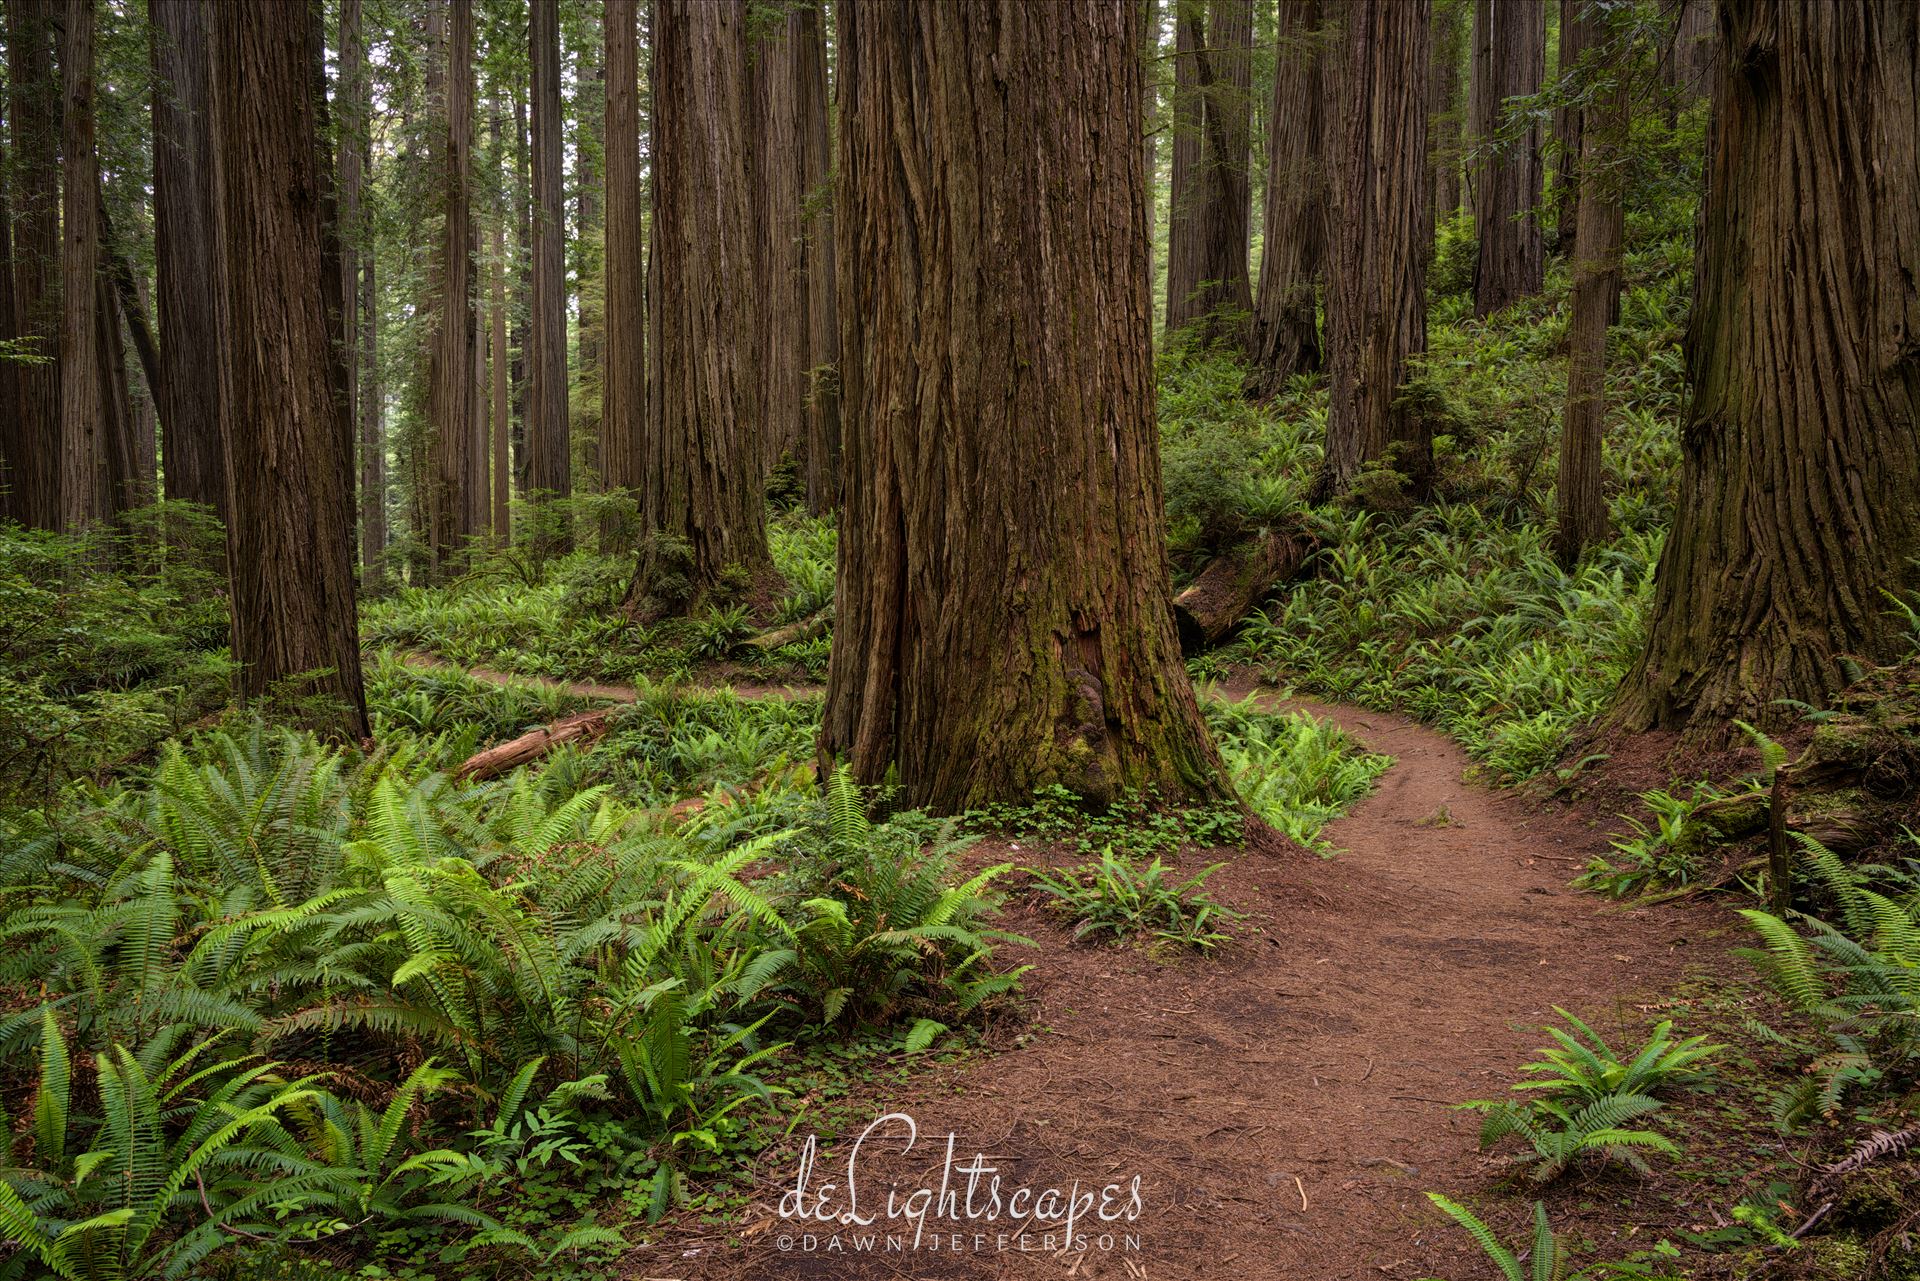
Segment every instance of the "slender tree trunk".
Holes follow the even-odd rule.
[[[376,254],[370,251],[365,257],[360,284],[361,295],[363,383],[359,418],[359,500],[360,558],[367,586],[378,586],[383,578],[387,543],[385,438],[383,429],[384,405],[377,360],[377,309]],[[372,179],[371,146],[363,154],[363,172]]]
[[[106,473],[106,518],[154,500],[153,471],[141,446],[126,356],[126,334],[131,333],[143,359],[151,353],[151,335],[139,306],[138,291],[130,267],[119,255],[97,176],[94,186],[96,201],[97,263],[95,295],[96,348],[99,354],[101,418],[97,430]]]
[[[597,266],[591,261],[597,249],[604,259],[603,166],[606,89],[603,39],[584,45],[578,55],[574,103],[576,124],[575,171],[578,203],[577,252],[577,367],[573,374],[578,393],[569,399],[579,415],[572,437],[582,444],[586,465],[595,479],[597,492],[606,492],[602,445],[605,375],[604,261]],[[603,297],[597,301],[591,283],[597,274]]]
[[[801,174],[797,72],[791,16],[786,20],[768,24],[755,41],[749,56],[753,125],[750,136],[753,202],[752,221],[758,287],[755,356],[760,372],[761,469],[769,475],[784,456],[797,455],[805,442],[804,405],[807,331],[806,292],[800,264],[804,192]]]
[[[1252,340],[1256,392],[1268,396],[1279,390],[1290,377],[1320,368],[1321,347],[1317,321],[1317,288],[1324,273],[1326,225],[1321,59],[1320,0],[1279,0],[1272,125],[1259,293]]]
[[[1570,570],[1587,547],[1604,539],[1609,521],[1601,470],[1606,404],[1606,336],[1620,294],[1624,213],[1620,192],[1620,155],[1627,142],[1628,90],[1623,78],[1599,91],[1580,130],[1583,141],[1579,175],[1578,226],[1572,256],[1573,287],[1569,331],[1569,367],[1557,486],[1557,520],[1554,541],[1555,556]],[[1592,44],[1591,16],[1577,19],[1590,30],[1580,33],[1581,46]]]
[[[503,195],[493,218],[492,264],[490,275],[491,469],[491,526],[493,546],[500,548],[511,546],[511,403],[507,308],[507,276],[511,269],[507,255],[506,227],[512,202]],[[504,139],[505,119],[496,90],[492,119],[496,155],[508,155]]]
[[[484,485],[477,496],[472,483],[477,386],[474,375],[476,339],[471,291],[473,274],[471,201],[473,125],[473,13],[470,0],[446,0],[445,83],[445,132],[439,175],[444,201],[444,218],[435,273],[438,298],[433,349],[429,358],[427,418],[432,434],[427,500],[428,542],[433,574],[445,574],[464,556],[469,539],[480,532],[472,520],[476,496],[484,503]]]
[[[804,5],[793,10],[800,159],[800,186],[803,204],[800,269],[805,295],[805,451],[808,510],[820,516],[838,505],[840,490],[841,427],[838,377],[839,343],[832,189],[831,97],[829,87],[825,29],[819,5]]]
[[[604,485],[609,492],[637,494],[643,483],[643,436],[646,424],[644,262],[640,160],[637,0],[607,0],[604,21],[606,70],[608,78],[605,127],[607,198],[604,257],[606,350],[600,450]],[[601,529],[603,549],[632,544],[637,531],[608,521]]]
[[[1169,800],[1215,800],[1229,794],[1184,671],[1172,620],[1152,394],[1137,18],[1127,5],[1030,5],[973,0],[924,7],[860,0],[839,5],[841,308],[848,435],[833,657],[820,752],[872,783],[896,770],[902,804],[947,812],[1030,797],[1035,786],[1060,783],[1099,801],[1153,785]]]
[[[1781,698],[1819,705],[1848,680],[1844,659],[1890,662],[1907,644],[1885,593],[1920,590],[1920,376],[1911,349],[1920,304],[1920,143],[1916,143],[1914,103],[1920,99],[1920,9],[1902,0],[1814,5],[1723,0],[1720,29],[1727,43],[1716,81],[1705,215],[1687,343],[1693,393],[1683,429],[1679,501],[1657,573],[1647,649],[1623,688],[1619,717],[1625,727],[1685,727],[1700,739],[1724,735],[1730,717],[1775,727],[1796,715]]]
[[[1155,218],[1157,167],[1157,147],[1159,123],[1158,62],[1161,50],[1161,27],[1162,13],[1160,0],[1144,0],[1140,52],[1143,69],[1143,157],[1147,212],[1148,272],[1150,282],[1157,280],[1155,257]]]
[[[1571,245],[1577,233],[1578,175],[1583,147],[1582,132],[1585,114],[1577,105],[1558,107],[1555,112],[1555,134],[1559,144],[1551,200],[1554,223],[1554,249],[1565,252]],[[1590,0],[1560,0],[1560,14],[1558,60],[1560,75],[1564,77],[1579,66],[1591,41],[1592,25],[1585,15]]]
[[[1467,114],[1467,158],[1466,173],[1468,205],[1477,225],[1488,197],[1489,167],[1488,152],[1497,121],[1498,97],[1494,87],[1494,0],[1472,0],[1470,81]]]
[[[212,26],[213,156],[220,192],[217,240],[225,293],[220,414],[229,449],[231,483],[228,556],[232,577],[233,651],[244,696],[292,697],[301,720],[353,739],[367,735],[350,558],[351,494],[339,481],[347,469],[336,415],[320,203],[331,176],[318,173],[314,24],[288,20],[285,6],[265,0],[227,0]]]
[[[16,475],[16,467],[24,470],[26,449],[17,378],[18,364],[11,360],[0,360],[0,520],[24,520],[19,486],[22,478]],[[11,194],[13,179],[6,145],[0,141],[0,340],[15,344],[24,337],[14,300],[13,216]],[[12,102],[0,97],[0,116],[12,120]]]
[[[81,531],[106,519],[113,508],[102,395],[104,355],[98,311],[100,276],[98,270],[98,172],[95,142],[93,44],[94,0],[67,0],[62,60],[62,316],[60,338],[61,410],[60,447],[61,526],[68,531]]]
[[[1460,104],[1460,68],[1467,49],[1469,10],[1467,0],[1440,0],[1433,9],[1434,32],[1431,59],[1429,114],[1433,191],[1432,214],[1435,225],[1453,220],[1461,205],[1462,115]]]
[[[357,439],[361,433],[362,325],[360,270],[362,244],[368,244],[362,214],[365,154],[361,143],[369,134],[371,100],[362,27],[362,0],[340,0],[339,25],[340,70],[339,87],[339,244],[342,316],[342,359],[345,370],[345,408]],[[364,460],[358,472],[364,477]]]
[[[1329,403],[1325,468],[1318,486],[1325,495],[1348,491],[1368,465],[1382,464],[1404,477],[1408,492],[1419,498],[1430,489],[1432,468],[1431,429],[1397,395],[1408,374],[1408,361],[1426,347],[1425,280],[1431,243],[1426,187],[1429,180],[1425,115],[1429,28],[1427,0],[1349,0],[1344,11],[1328,169],[1332,255],[1329,262],[1328,325]]]
[[[1674,106],[1705,96],[1711,92],[1718,45],[1715,29],[1715,0],[1679,0],[1672,41],[1661,60],[1661,72]]]
[[[515,142],[512,195],[515,221],[516,256],[514,262],[510,324],[513,479],[515,495],[526,498],[528,469],[527,426],[528,421],[527,370],[532,348],[531,337],[533,252],[532,247],[532,188],[526,81],[515,75],[512,84]]]
[[[1486,200],[1476,206],[1477,255],[1474,274],[1475,314],[1483,318],[1541,290],[1544,276],[1544,242],[1536,213],[1542,194],[1542,162],[1537,124],[1510,145],[1494,145],[1485,170]],[[1538,93],[1544,73],[1545,0],[1493,0],[1491,91],[1496,114],[1507,99]]]
[[[1172,133],[1171,176],[1168,221],[1168,253],[1166,297],[1164,303],[1165,329],[1170,333],[1191,319],[1191,300],[1200,288],[1201,233],[1207,199],[1203,175],[1202,136],[1205,115],[1198,69],[1199,50],[1205,41],[1205,0],[1173,0],[1176,43],[1174,89],[1170,102]]]
[[[526,418],[527,490],[535,496],[535,552],[543,557],[564,552],[573,547],[570,522],[551,502],[571,497],[570,437],[566,337],[565,223],[561,134],[560,54],[557,5],[536,3],[531,6],[530,43],[532,66],[532,262],[530,354],[527,365]]]
[[[655,0],[653,119],[654,267],[657,284],[649,311],[651,380],[641,516],[644,545],[629,604],[639,614],[675,611],[702,602],[729,581],[764,589],[773,577],[765,534],[759,385],[753,349],[756,303],[766,283],[755,279],[749,174],[746,6],[738,0]]]
[[[1169,329],[1204,320],[1206,337],[1244,346],[1252,305],[1248,265],[1250,210],[1251,78],[1252,0],[1207,0],[1207,35],[1191,32],[1201,109],[1200,153],[1198,183],[1202,201],[1194,236],[1193,287],[1178,299],[1169,298]],[[1183,8],[1181,21],[1193,24],[1199,20]]]
[[[225,519],[227,512],[226,461],[219,425],[221,319],[212,261],[215,190],[211,161],[206,0],[148,0],[152,35],[156,282],[162,371],[158,407],[164,441],[166,497],[211,507]]]
[[[40,362],[16,366],[12,422],[0,424],[0,448],[6,449],[12,513],[30,528],[57,529],[62,520],[61,472],[60,278],[63,251],[60,230],[61,188],[61,86],[55,73],[52,47],[61,0],[12,0],[7,9],[11,155],[14,204],[12,279],[15,331]]]

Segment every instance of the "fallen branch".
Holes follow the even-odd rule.
[[[1215,557],[1174,601],[1174,612],[1183,651],[1192,654],[1223,639],[1252,609],[1263,601],[1276,585],[1299,574],[1315,544],[1307,535],[1286,531],[1265,531],[1248,542]]]
[[[603,708],[572,715],[475,754],[455,770],[454,777],[464,781],[480,781],[496,777],[543,756],[565,743],[593,743],[605,732],[607,719],[613,709]]]
[[[762,633],[743,642],[743,647],[771,652],[784,646],[812,639],[824,633],[831,622],[831,609],[822,608],[806,618],[794,623]]]

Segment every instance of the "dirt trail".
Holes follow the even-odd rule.
[[[635,1277],[1107,1277],[1288,1279],[1481,1277],[1489,1266],[1420,1194],[1428,1188],[1471,1197],[1492,1186],[1475,1150],[1476,1120],[1447,1104],[1502,1093],[1559,1003],[1609,1031],[1724,951],[1714,910],[1672,906],[1623,912],[1566,887],[1602,837],[1581,822],[1533,811],[1513,798],[1463,781],[1466,755],[1443,736],[1396,715],[1294,702],[1342,724],[1369,747],[1397,758],[1372,795],[1327,833],[1344,852],[1330,861],[1300,852],[1244,854],[1209,882],[1217,898],[1250,915],[1223,956],[1163,963],[1136,949],[1078,947],[1026,901],[1009,924],[1042,944],[1027,982],[1033,1018],[1016,1048],[972,1063],[932,1070],[854,1113],[910,1112],[922,1138],[910,1154],[860,1158],[868,1189],[938,1187],[948,1131],[962,1162],[975,1151],[990,1155],[1005,1186],[1124,1183],[1138,1173],[1146,1212],[1130,1226],[1139,1248],[1056,1257],[1030,1228],[1026,1253],[999,1249],[994,1232],[1018,1233],[1019,1219],[980,1222],[985,1248],[970,1238],[940,1248],[864,1257],[847,1229],[836,1251],[818,1226],[812,1255],[776,1205],[794,1181],[800,1135],[762,1163],[755,1206],[726,1229],[689,1229],[636,1255]],[[844,1177],[845,1145],[824,1151],[813,1182]],[[1035,851],[989,848],[976,857],[1032,861]],[[1556,1217],[1578,1216],[1577,1195],[1555,1205]]]

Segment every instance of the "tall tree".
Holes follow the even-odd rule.
[[[1251,348],[1258,391],[1270,395],[1294,375],[1320,368],[1321,348],[1317,322],[1317,289],[1324,272],[1326,228],[1321,64],[1321,17],[1319,0],[1279,0],[1271,137],[1259,289]]]
[[[444,204],[441,240],[434,270],[437,305],[428,376],[427,419],[433,436],[428,477],[428,543],[433,571],[442,572],[455,563],[471,538],[483,531],[475,522],[476,502],[485,503],[485,485],[473,485],[476,463],[484,469],[485,452],[478,452],[474,429],[478,391],[474,373],[477,339],[473,301],[472,145],[474,136],[473,15],[471,0],[445,0],[444,131],[437,178]]]
[[[841,433],[837,374],[839,355],[835,245],[830,184],[832,175],[831,110],[825,30],[819,3],[799,5],[792,12],[799,134],[800,188],[803,196],[800,267],[806,298],[805,395],[807,500],[810,511],[819,516],[834,508],[839,500]]]
[[[1155,190],[1157,180],[1159,116],[1158,66],[1162,48],[1161,30],[1162,12],[1160,0],[1143,0],[1140,53],[1144,74],[1143,103],[1143,157],[1147,196],[1148,271],[1150,282],[1156,278],[1154,255]]]
[[[532,207],[531,214],[531,309],[526,381],[526,485],[536,499],[535,548],[542,555],[564,552],[572,547],[571,525],[551,507],[551,501],[571,496],[571,461],[568,398],[563,182],[561,75],[558,5],[537,3],[530,6]]]
[[[285,6],[270,0],[229,0],[214,12],[211,26],[214,165],[220,181],[216,259],[228,321],[221,335],[221,423],[228,443],[231,484],[228,555],[232,584],[233,651],[245,696],[298,695],[304,719],[350,738],[368,733],[349,553],[353,496],[339,480],[348,470],[336,414],[320,202],[331,176],[318,172],[315,24],[287,20]]]
[[[1707,95],[1711,90],[1718,44],[1714,29],[1716,0],[1680,0],[1676,13],[1673,36],[1661,61],[1662,75],[1676,105],[1681,99],[1691,100]]]
[[[1628,728],[1655,725],[1712,733],[1735,717],[1774,726],[1794,715],[1776,699],[1821,703],[1848,679],[1843,658],[1889,662],[1906,643],[1884,593],[1920,589],[1920,385],[1911,344],[1920,302],[1920,151],[1913,106],[1920,97],[1920,8],[1900,0],[1804,5],[1775,0],[1722,0],[1720,28],[1727,52],[1717,71],[1704,220],[1687,341],[1692,396],[1682,432],[1679,501],[1658,569],[1646,651],[1623,688],[1620,718]]]
[[[1494,0],[1472,0],[1470,69],[1466,123],[1466,182],[1468,206],[1477,223],[1488,196],[1488,155],[1497,120],[1498,100],[1493,88],[1494,68]]]
[[[1554,132],[1558,146],[1550,202],[1553,213],[1555,249],[1562,250],[1569,248],[1576,233],[1580,162],[1582,154],[1582,129],[1586,115],[1578,102],[1568,102],[1554,109]],[[1563,77],[1579,69],[1594,27],[1588,16],[1589,0],[1560,0],[1558,46],[1558,72]]]
[[[1170,188],[1168,215],[1166,292],[1163,315],[1167,331],[1173,331],[1175,302],[1189,298],[1199,288],[1200,224],[1205,215],[1206,192],[1202,177],[1202,136],[1205,115],[1198,68],[1199,51],[1205,40],[1205,0],[1172,0],[1175,31],[1174,83],[1168,106],[1171,131]]]
[[[11,514],[28,526],[52,530],[61,524],[60,301],[61,243],[60,92],[52,50],[62,0],[15,0],[7,6],[8,81],[14,223],[12,247],[14,330],[25,350],[41,360],[15,367],[15,399],[9,413],[0,416],[0,448],[6,452]]]
[[[166,495],[169,499],[208,505],[226,517],[225,449],[219,426],[221,324],[215,274],[207,269],[214,255],[215,189],[211,163],[209,59],[206,0],[148,0],[152,37],[156,285],[160,336],[159,417],[164,438]]]
[[[1537,123],[1515,136],[1503,136],[1504,102],[1538,93],[1544,73],[1545,35],[1545,0],[1493,0],[1491,64],[1488,87],[1498,114],[1484,171],[1485,200],[1476,202],[1477,253],[1473,278],[1476,316],[1485,317],[1541,290],[1544,276],[1544,240],[1535,212],[1542,194],[1542,158]]]
[[[14,470],[16,459],[24,463],[25,448],[18,396],[17,361],[0,359],[0,519],[21,519]],[[0,140],[0,340],[10,345],[21,341],[22,333],[14,302],[14,265],[11,193],[12,177],[8,161],[8,146]],[[11,117],[11,103],[0,96],[0,127]]]
[[[365,234],[363,211],[366,150],[361,143],[370,133],[371,96],[363,29],[361,0],[341,0],[339,11],[340,71],[338,101],[339,137],[338,141],[342,355],[345,371],[345,407],[358,441],[365,421],[360,411],[363,373],[362,327],[366,324],[360,276],[363,243],[371,250],[371,241]],[[364,478],[365,463],[362,458],[358,474]]]
[[[1433,172],[1432,216],[1436,224],[1453,219],[1461,205],[1462,126],[1460,70],[1467,51],[1470,7],[1466,0],[1437,0],[1433,7],[1433,40],[1430,63],[1429,133]]]
[[[575,130],[573,151],[577,204],[577,230],[574,238],[577,332],[574,378],[577,393],[569,399],[577,415],[572,437],[584,446],[585,461],[602,493],[607,489],[602,454],[605,371],[604,252],[604,131],[606,108],[605,38],[602,32],[599,39],[584,39],[576,55],[574,104]]]
[[[93,0],[67,0],[61,63],[62,99],[62,298],[60,344],[60,486],[62,527],[73,532],[101,522],[114,510],[103,397],[106,354],[101,339],[98,209],[99,181],[95,139]]]
[[[607,0],[603,23],[607,80],[605,139],[606,160],[605,275],[605,378],[601,423],[600,457],[604,484],[609,491],[638,492],[643,482],[643,435],[646,422],[644,260],[640,159],[637,0]],[[623,536],[631,541],[631,531],[608,527],[601,532],[607,546]]]
[[[1424,494],[1431,484],[1431,429],[1399,396],[1410,358],[1426,349],[1425,280],[1431,245],[1427,201],[1426,77],[1429,33],[1427,0],[1350,0],[1344,5],[1328,162],[1331,239],[1328,296],[1329,403],[1325,465],[1318,485],[1323,494],[1345,492],[1371,464],[1384,464],[1405,478],[1412,494]]]
[[[979,0],[924,6],[860,0],[839,5],[839,202],[847,442],[834,645],[821,755],[846,758],[863,782],[896,770],[903,803],[947,812],[1030,796],[1034,787],[1057,782],[1099,800],[1154,784],[1173,799],[1222,797],[1228,792],[1185,673],[1172,621],[1151,383],[1137,15],[1128,4],[1036,5]]]
[[[764,284],[755,279],[749,184],[747,8],[743,0],[657,0],[654,9],[653,80],[653,235],[646,454],[640,512],[643,546],[629,603],[642,613],[675,610],[700,601],[729,578],[765,585],[773,573],[765,535],[759,383],[754,353],[756,300]]]
[[[1601,472],[1605,411],[1606,335],[1620,294],[1624,214],[1620,184],[1620,153],[1626,144],[1629,104],[1625,79],[1615,71],[1604,83],[1595,84],[1581,129],[1582,147],[1579,172],[1578,228],[1573,245],[1568,380],[1559,461],[1554,549],[1559,561],[1570,570],[1587,546],[1605,537],[1608,517]],[[1596,36],[1605,36],[1592,6],[1583,6],[1574,21],[1587,28],[1576,37],[1581,49],[1597,47]]]
[[[756,24],[757,35],[749,56],[751,99],[752,229],[758,287],[754,356],[760,372],[760,450],[762,471],[770,473],[784,456],[797,456],[806,436],[803,411],[806,377],[806,291],[800,264],[804,194],[801,184],[797,71],[791,13],[780,20]]]
[[[377,361],[378,313],[377,306],[376,253],[366,253],[359,282],[363,381],[361,390],[358,427],[360,560],[367,584],[376,585],[381,581],[387,543],[386,497],[387,472],[385,455],[384,402]],[[370,140],[362,140],[363,172],[372,179],[372,152]]]
[[[1182,230],[1192,240],[1185,262],[1192,279],[1170,280],[1167,325],[1172,330],[1205,320],[1208,336],[1244,342],[1244,323],[1253,306],[1249,279],[1252,0],[1207,0],[1204,35],[1198,6],[1181,5],[1178,19],[1188,27],[1200,107],[1199,161],[1187,198],[1198,196],[1198,209]]]
[[[512,536],[510,506],[512,487],[511,442],[512,427],[507,305],[509,265],[506,232],[513,201],[503,192],[493,219],[492,260],[490,272],[489,361],[491,377],[490,418],[491,462],[491,504],[490,523],[495,547],[508,547]],[[505,116],[497,95],[491,116],[496,156],[509,154],[504,136]]]

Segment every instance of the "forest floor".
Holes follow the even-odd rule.
[[[1450,1108],[1460,1100],[1503,1095],[1558,1004],[1636,1045],[1640,1029],[1694,978],[1731,971],[1732,914],[1701,902],[1627,909],[1568,889],[1568,882],[1607,841],[1585,813],[1547,808],[1467,781],[1468,756],[1449,739],[1400,715],[1266,696],[1331,719],[1395,762],[1371,795],[1325,833],[1341,853],[1327,860],[1277,840],[1260,849],[1182,852],[1183,875],[1219,858],[1231,861],[1207,883],[1215,899],[1243,914],[1234,943],[1211,957],[1168,958],[1140,948],[1078,945],[1032,894],[1010,900],[1004,925],[1037,941],[1020,1017],[988,1031],[990,1053],[932,1066],[850,1104],[867,1115],[823,1142],[810,1187],[837,1180],[841,1207],[850,1141],[866,1123],[892,1110],[912,1115],[919,1140],[903,1153],[897,1128],[875,1134],[859,1156],[863,1209],[883,1216],[870,1230],[798,1224],[778,1209],[796,1179],[806,1122],[759,1161],[747,1211],[732,1222],[685,1222],[629,1258],[634,1278],[917,1277],[1239,1277],[1309,1280],[1480,1276],[1488,1262],[1421,1194],[1428,1189],[1479,1199],[1497,1183],[1476,1148],[1477,1116]],[[886,1219],[883,1189],[939,1188],[951,1132],[956,1163],[984,1152],[1004,1188],[1139,1183],[1144,1212],[1133,1222],[1089,1225],[1084,1253],[1002,1214],[977,1240],[929,1217],[919,1250],[911,1221]],[[1638,1177],[1604,1174],[1548,1196],[1557,1227],[1575,1226],[1607,1254],[1651,1243],[1660,1228],[1711,1213],[1667,1185],[1668,1213],[1652,1214]],[[1069,863],[1071,852],[991,840],[971,851],[970,862]],[[1515,1199],[1494,1221],[1517,1224],[1526,1199]],[[1254,689],[1244,681],[1218,692],[1240,698]]]

